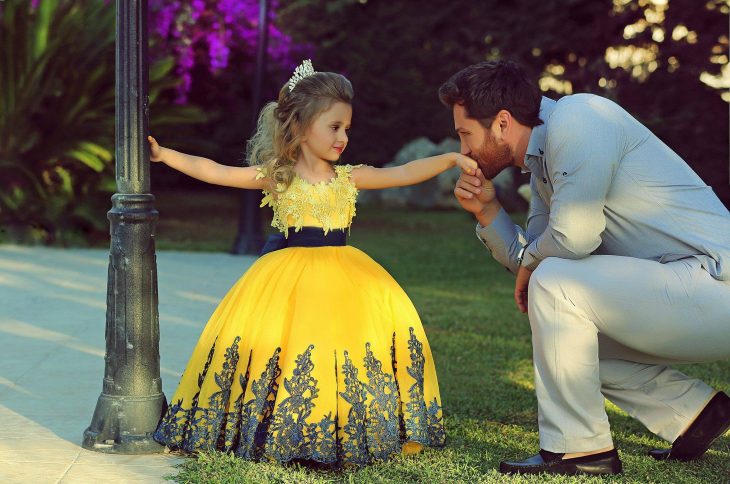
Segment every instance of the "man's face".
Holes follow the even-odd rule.
[[[511,147],[502,141],[498,141],[494,131],[499,129],[499,123],[496,118],[489,129],[485,127],[477,120],[468,117],[464,105],[455,104],[453,108],[455,127],[461,141],[461,153],[474,159],[478,164],[482,172],[487,179],[492,179],[500,172],[506,168],[514,165],[514,153]]]

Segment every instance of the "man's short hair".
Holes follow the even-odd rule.
[[[543,124],[539,117],[539,112],[542,95],[535,80],[530,78],[522,67],[513,61],[501,60],[482,62],[465,68],[455,74],[439,88],[439,99],[446,107],[452,107],[456,104],[464,106],[468,117],[479,120],[484,126],[489,126],[498,112],[503,109],[509,112],[521,124],[531,127]]]

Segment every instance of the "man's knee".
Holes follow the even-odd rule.
[[[568,272],[566,262],[571,262],[564,259],[553,257],[548,257],[542,261],[531,275],[528,290],[528,302],[539,301],[543,296],[554,294],[565,280]]]

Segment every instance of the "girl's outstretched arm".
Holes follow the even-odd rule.
[[[353,169],[351,177],[357,189],[378,189],[413,185],[429,179],[455,166],[459,166],[464,172],[471,175],[475,174],[478,165],[473,159],[458,153],[447,153],[439,155],[415,160],[396,167],[380,168],[369,166],[364,166]]]
[[[151,162],[162,162],[175,169],[192,177],[211,184],[248,189],[264,189],[267,182],[266,178],[256,177],[260,174],[256,167],[239,167],[223,165],[206,158],[189,155],[167,148],[161,147],[153,137],[147,136],[150,144]]]

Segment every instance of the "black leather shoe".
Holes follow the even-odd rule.
[[[688,461],[696,459],[702,456],[716,439],[725,433],[730,427],[730,397],[722,392],[718,392],[708,403],[681,437],[677,438],[670,449],[652,449],[648,454],[656,460],[675,460]]]
[[[597,475],[618,474],[622,473],[622,465],[616,449],[596,454],[567,459],[562,458],[564,454],[554,453],[541,449],[539,454],[519,462],[500,462],[499,472],[506,474],[537,474],[542,473],[572,475],[579,474]]]

